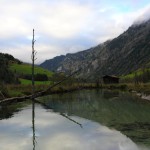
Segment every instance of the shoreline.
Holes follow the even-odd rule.
[[[68,85],[68,84],[55,87],[45,93],[46,95],[53,94],[65,93],[79,90],[86,89],[102,89],[117,90],[130,91],[128,92],[134,93],[138,96],[143,99],[148,100],[150,101],[150,85],[149,83],[136,85],[134,84],[105,84],[87,83],[76,83]],[[17,97],[26,96],[30,95],[32,90],[32,86],[30,85],[10,85],[6,87],[6,91],[8,95],[4,98],[10,98]],[[38,92],[39,92],[44,89],[45,89],[49,86],[45,85],[36,85],[35,87],[35,91]],[[4,97],[1,97],[1,101]]]
[[[147,95],[147,94],[136,92],[138,91],[130,91],[128,92],[135,93],[135,95],[136,95],[141,98],[141,99],[150,101],[150,94]]]
[[[141,97],[142,99],[150,101],[150,95],[142,95]]]

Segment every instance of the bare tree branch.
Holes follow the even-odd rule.
[[[53,88],[67,80],[71,77],[76,74],[80,71],[80,69],[76,71],[71,74],[62,80],[56,83],[51,86],[50,86],[45,90],[35,93],[31,95],[24,96],[20,97],[17,97],[7,98],[0,101],[0,104],[9,103],[16,102],[20,102],[25,100],[28,99],[36,98],[44,95],[48,92]]]

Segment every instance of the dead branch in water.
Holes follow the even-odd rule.
[[[64,117],[72,122],[73,122],[78,125],[82,128],[83,128],[82,124],[76,121],[69,116],[64,113],[57,112],[60,113],[58,114]],[[51,106],[49,106],[44,103],[39,101],[40,100],[35,99],[35,101],[34,102],[39,104],[46,108],[47,109],[53,109],[49,107]]]

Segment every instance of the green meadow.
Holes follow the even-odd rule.
[[[149,75],[150,77],[150,68],[147,68],[143,69],[138,69],[137,71],[131,72],[131,73],[120,77],[121,80],[119,81],[126,83],[131,83],[136,81],[137,82],[141,82],[146,83],[150,82]]]
[[[31,74],[31,70],[32,68],[31,64],[17,64],[15,63],[10,65],[10,69],[14,72],[18,74]],[[34,71],[36,75],[37,73],[41,74],[45,74],[49,77],[51,77],[53,74],[53,72],[51,72],[48,70],[42,68],[38,66],[35,66],[35,67]]]
[[[32,81],[27,79],[24,79],[23,76],[26,75],[31,75],[32,71],[32,65],[30,64],[24,64],[26,63],[21,64],[13,63],[14,64],[10,64],[10,70],[14,72],[19,78],[19,80],[20,84],[25,85],[31,85],[32,83]],[[35,75],[38,74],[43,74],[47,75],[48,78],[52,77],[53,73],[53,72],[50,71],[42,68],[38,66],[34,66],[36,67],[34,69]],[[35,81],[35,85],[49,85],[53,82],[51,81]]]

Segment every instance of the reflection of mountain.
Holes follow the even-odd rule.
[[[70,115],[80,116],[80,117],[95,121],[118,130],[121,131],[132,139],[137,142],[149,144],[150,146],[150,137],[147,135],[150,135],[150,128],[148,128],[148,125],[150,125],[150,104],[146,102],[141,102],[141,100],[139,101],[137,97],[132,96],[128,93],[122,93],[124,92],[118,93],[117,91],[112,93],[109,91],[94,91],[96,90],[90,91],[87,90],[79,92],[75,92],[71,94],[58,95],[54,95],[47,97],[44,98],[46,105],[47,105],[55,111],[58,112],[64,112]],[[112,97],[107,97],[105,93],[109,93]],[[143,137],[144,139],[141,138]]]
[[[32,101],[32,127],[33,139],[32,137],[33,145],[33,150],[35,150],[36,146],[36,142],[35,131],[35,103],[33,99]]]
[[[119,97],[119,91],[115,91],[108,90],[104,91],[103,92],[103,97],[107,99],[109,99]]]

